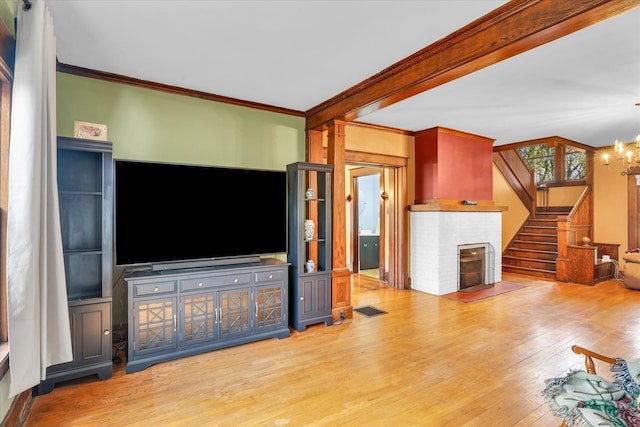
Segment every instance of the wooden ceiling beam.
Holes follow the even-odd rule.
[[[353,121],[363,116],[448,82],[557,39],[579,30],[640,6],[640,0],[513,0],[455,32],[391,66],[306,112],[307,129],[319,129],[333,119]]]

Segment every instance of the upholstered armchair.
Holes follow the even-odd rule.
[[[623,271],[624,277],[624,286],[630,289],[640,290],[640,253],[627,253],[622,256],[625,262]]]

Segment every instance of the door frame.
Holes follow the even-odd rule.
[[[407,193],[407,159],[402,157],[366,154],[346,150],[346,166],[361,166],[365,168],[375,168],[383,170],[380,178],[387,181],[381,185],[383,192],[381,196],[381,229],[380,246],[381,250],[380,265],[380,279],[385,282],[391,287],[399,289],[409,289],[408,268],[407,262],[408,258]],[[351,246],[352,258],[354,253],[353,247],[357,245],[357,234],[352,227],[348,241]],[[350,183],[350,193],[346,200],[351,204],[348,209],[353,209],[354,204],[352,195],[354,192]],[[383,233],[382,229],[386,230],[383,239]],[[353,182],[351,176],[349,182]],[[351,173],[350,169],[347,173]]]
[[[358,273],[360,269],[359,238],[359,193],[358,178],[374,175],[379,175],[379,190],[381,190],[381,195],[385,192],[384,187],[384,168],[376,167],[358,167],[353,169],[349,169],[350,177],[350,196],[351,194],[350,207],[351,219],[352,223],[350,240],[351,252],[351,263],[353,273]],[[383,203],[380,203],[379,212],[380,231],[379,238],[380,241],[379,246],[379,268],[380,272],[379,279],[384,280],[385,263],[384,262],[384,242],[386,237],[384,207]]]
[[[360,166],[384,168],[389,170],[388,178],[389,182],[387,193],[383,199],[385,203],[385,212],[389,213],[389,222],[385,228],[390,230],[388,238],[389,243],[385,247],[385,266],[384,279],[390,287],[401,289],[410,289],[408,257],[408,207],[407,203],[408,195],[407,185],[409,157],[373,153],[347,149],[344,151],[345,175],[345,187],[348,171],[347,166]],[[328,160],[328,148],[322,145],[322,132],[310,132],[311,137],[309,143],[309,152],[314,149],[318,152],[308,158]],[[350,193],[346,198],[346,202],[351,202],[352,197]],[[345,249],[351,240],[346,235]],[[346,228],[348,224],[345,222],[342,226]]]

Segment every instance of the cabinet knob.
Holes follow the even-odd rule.
[[[304,299],[305,298],[301,296],[300,299],[300,301],[303,301]]]
[[[235,280],[234,278],[234,283],[238,283],[239,280],[236,278]]]
[[[202,287],[203,285],[202,281],[201,283],[200,281],[198,284],[198,287]]]
[[[159,290],[159,288],[158,287],[154,287],[154,292],[158,292]]]
[[[270,274],[268,277],[270,279],[274,278],[272,277],[274,276]]]
[[[103,334],[106,336],[110,335],[110,331],[108,330],[104,330]]]

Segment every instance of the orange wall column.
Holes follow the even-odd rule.
[[[334,120],[328,124],[328,139],[327,164],[334,164],[332,191],[333,195],[332,208],[332,270],[332,316],[334,321],[339,321],[341,311],[345,318],[352,318],[351,293],[351,271],[347,268],[346,247],[346,230],[345,177],[346,173],[345,164],[345,122]]]
[[[314,130],[307,130],[306,147],[306,161],[313,163],[324,163],[323,154],[323,147],[322,142],[323,135],[322,131]]]
[[[418,132],[415,138],[415,204],[422,204],[434,200],[460,200],[493,201],[493,139],[441,127],[437,127]]]

